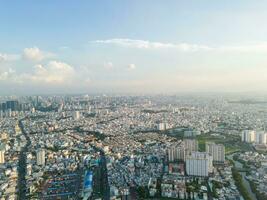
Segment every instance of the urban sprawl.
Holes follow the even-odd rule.
[[[265,130],[267,123],[267,102],[260,100],[242,100],[242,98],[207,96],[168,96],[160,95],[150,96],[70,95],[68,96],[30,96],[20,97],[12,96],[0,98],[0,200],[51,199],[99,199],[110,200],[125,199],[129,200],[142,199],[247,200],[267,200],[267,134]]]

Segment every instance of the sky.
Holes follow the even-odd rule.
[[[56,0],[35,1],[37,0],[15,1],[0,0],[0,95],[19,94],[92,93],[129,93],[138,94],[194,92],[267,92],[267,1],[235,0],[214,1],[208,0],[116,0],[78,0],[74,1]]]

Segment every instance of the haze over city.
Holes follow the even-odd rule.
[[[267,3],[263,1],[256,3],[246,0],[215,2],[206,0],[202,1],[140,1],[94,1],[68,2],[47,0],[43,2],[32,1],[22,2],[3,1],[0,10],[1,29],[0,36],[0,91],[4,94],[21,94],[88,93],[168,93],[191,92],[266,92],[265,84],[267,80],[267,28],[264,24],[267,18]]]

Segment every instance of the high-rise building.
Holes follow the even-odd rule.
[[[213,172],[213,167],[212,163],[213,161],[212,156],[205,152],[192,152],[191,155],[186,156],[186,171],[187,175],[194,176],[198,176],[207,177],[209,174]]]
[[[74,111],[73,116],[74,121],[75,120],[79,120],[80,118],[80,112],[78,111]]]
[[[180,161],[184,161],[185,159],[185,150],[184,145],[178,144],[176,145],[174,145],[170,147],[167,151],[168,151],[168,160],[169,162]]]
[[[5,148],[4,144],[0,144],[0,164],[4,164],[5,162]]]
[[[184,144],[186,155],[190,155],[193,151],[194,152],[198,151],[198,141],[194,139],[186,139],[182,142],[184,142]]]
[[[27,176],[28,174],[30,176],[32,173],[32,165],[31,164],[27,164],[26,169]]]
[[[170,127],[168,123],[164,122],[165,123],[158,123],[157,125],[157,129],[161,131],[163,131],[169,129]]]
[[[256,144],[266,144],[267,142],[267,133],[266,133],[263,131],[258,131],[256,132],[256,136],[255,140]]]
[[[19,109],[19,104],[17,100],[10,100],[12,101],[7,101],[6,104],[7,109],[11,109],[11,111],[18,111]]]
[[[39,149],[37,152],[37,165],[45,165],[45,150],[43,149]]]
[[[213,157],[213,162],[218,163],[224,163],[225,161],[225,149],[224,145],[220,144],[216,144],[212,142],[207,142],[205,146],[206,146],[206,152]]]
[[[4,102],[2,103],[1,104],[1,110],[4,111],[7,109],[7,106],[5,102]]]
[[[241,139],[244,143],[245,142],[251,143],[255,142],[255,140],[256,134],[254,130],[245,130],[242,132]]]
[[[17,135],[21,134],[21,130],[18,124],[16,124],[15,127],[15,135]]]

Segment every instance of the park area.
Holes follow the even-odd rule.
[[[199,149],[201,151],[205,151],[205,143],[208,142],[214,142],[218,144],[223,144],[225,147],[225,152],[226,154],[230,154],[235,152],[248,151],[252,150],[252,149],[251,145],[246,143],[242,142],[240,136],[227,134],[216,134],[208,133],[206,134],[202,134],[196,137],[197,141],[198,139]]]

